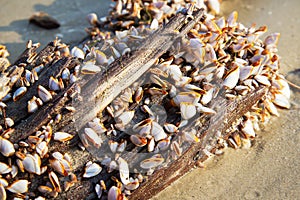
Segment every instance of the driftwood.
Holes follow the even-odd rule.
[[[63,118],[59,126],[69,124],[63,128],[69,130],[75,127],[83,127],[87,122],[91,120],[100,112],[123,90],[132,84],[154,64],[158,58],[166,52],[176,40],[184,37],[187,33],[204,14],[202,9],[194,13],[194,19],[186,23],[187,15],[180,13],[169,23],[163,28],[158,30],[147,38],[139,50],[135,51],[128,57],[126,55],[112,63],[107,70],[92,76],[89,75],[83,76],[77,84],[82,88],[82,94],[85,104],[79,103],[76,107],[77,113],[85,113],[85,115],[74,115],[72,119],[73,123],[69,123],[69,116]],[[12,108],[8,114],[17,124],[20,120],[25,118],[26,114],[20,114],[17,110],[26,111],[26,103],[36,92],[37,85],[42,84],[48,85],[48,79],[50,74],[55,76],[65,67],[72,68],[75,64],[69,63],[71,58],[62,58],[48,63],[52,64],[50,70],[41,75],[46,80],[39,80],[35,85],[35,89],[31,90],[33,92],[25,95],[27,96],[22,98],[23,103],[17,102],[12,102],[13,105],[7,105]],[[61,107],[54,103],[53,105],[47,105],[48,108],[31,115],[29,120],[16,126],[14,133],[11,137],[12,142],[16,142],[27,137],[39,129],[47,122],[44,115],[52,116]],[[72,95],[75,85],[73,84],[58,94],[55,100],[60,102],[66,98],[63,94],[68,93]],[[42,52],[41,56],[46,52],[50,54],[49,48],[56,44],[50,43]],[[27,56],[21,56],[16,63],[23,61]],[[37,55],[36,62],[39,65],[40,56]],[[30,52],[33,54],[30,50],[25,50],[26,55]],[[62,126],[57,128],[62,128]]]
[[[199,10],[193,13],[193,19],[184,14],[179,13],[164,27],[159,29],[146,39],[138,50],[122,57],[111,64],[106,72],[99,73],[95,75],[83,75],[79,81],[74,84],[70,84],[64,89],[55,95],[53,99],[48,103],[44,105],[36,112],[32,114],[27,114],[27,102],[33,95],[37,96],[37,89],[38,85],[48,85],[48,80],[50,76],[58,76],[65,67],[72,69],[81,62],[75,58],[54,54],[58,49],[57,42],[50,42],[43,50],[38,53],[36,51],[36,46],[29,46],[14,64],[5,71],[6,77],[12,77],[12,74],[20,77],[24,70],[24,66],[28,69],[44,64],[44,69],[39,76],[39,80],[33,84],[25,95],[17,102],[9,101],[6,115],[15,121],[15,125],[11,132],[10,140],[15,143],[26,138],[39,130],[42,126],[47,124],[57,113],[62,113],[67,105],[76,107],[76,116],[71,112],[64,112],[61,122],[54,125],[53,131],[63,131],[75,134],[80,133],[87,122],[91,120],[107,106],[123,90],[128,87],[139,78],[154,64],[156,60],[166,52],[175,41],[185,36],[188,32],[203,15],[203,10]],[[216,146],[215,135],[218,132],[225,133],[232,123],[249,111],[254,104],[261,99],[266,92],[267,88],[259,88],[241,99],[233,100],[227,100],[222,93],[215,99],[211,103],[211,107],[217,111],[217,115],[202,117],[194,121],[201,120],[202,126],[197,130],[201,137],[201,142],[192,144],[182,156],[165,168],[162,168],[158,170],[130,196],[130,199],[146,199],[150,198],[162,190],[189,171],[194,168],[197,162],[206,160],[207,155],[202,151],[209,145]],[[110,180],[112,175],[103,170],[100,175],[88,180],[79,178],[79,182],[67,192],[63,192],[59,197],[61,199],[91,199],[95,198],[94,194],[90,192],[94,189],[94,184],[100,180]],[[67,152],[73,157],[74,171],[80,178],[83,166],[86,162],[93,159],[91,155],[86,152],[80,151],[74,144],[78,144],[78,135],[68,144],[64,144],[56,142],[51,143],[50,151],[56,151]],[[78,86],[82,87],[82,96],[84,103],[77,103],[69,97],[75,93]],[[37,177],[31,181],[31,187],[35,188],[42,182],[44,177]],[[6,81],[3,85],[13,84]]]
[[[266,92],[266,88],[261,88],[256,91],[248,95],[244,98],[239,100],[231,101],[227,100],[221,95],[216,99],[212,103],[212,108],[218,113],[213,116],[206,119],[202,127],[196,131],[202,133],[200,142],[192,144],[184,154],[178,159],[166,168],[161,169],[153,174],[150,179],[146,182],[137,190],[131,195],[131,199],[148,199],[154,196],[167,187],[173,182],[178,179],[191,170],[196,167],[198,162],[202,162],[206,160],[208,155],[203,151],[206,147],[210,145],[217,148],[216,136],[217,132],[225,133],[232,125],[232,123],[241,117],[258,101],[264,96]]]

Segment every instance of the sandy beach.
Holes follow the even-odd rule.
[[[195,169],[156,196],[152,200],[169,199],[295,199],[300,199],[300,112],[300,90],[292,87],[291,110],[280,110],[280,117],[275,117],[258,132],[252,148],[248,150],[242,149],[228,149],[223,155],[213,158],[206,163],[205,169]],[[101,16],[107,15],[110,1],[87,0],[83,1],[69,0],[56,1],[52,0],[39,1],[35,0],[26,1],[18,0],[2,0],[0,8],[0,44],[6,45],[11,55],[8,60],[13,61],[24,50],[27,40],[31,39],[35,42],[40,42],[43,46],[58,36],[65,42],[69,44],[80,42],[86,35],[84,28],[89,26],[85,18],[88,13],[94,12]],[[288,80],[300,86],[300,36],[300,20],[298,13],[300,6],[300,0],[281,1],[277,0],[251,0],[247,1],[235,0],[223,0],[221,15],[227,16],[234,10],[238,11],[239,15],[238,21],[248,27],[255,22],[257,26],[268,25],[268,33],[279,32],[281,36],[278,47],[281,58],[281,71]],[[61,23],[61,28],[54,30],[44,30],[28,24],[28,18],[36,11],[46,11]]]

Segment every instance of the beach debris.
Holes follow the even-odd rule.
[[[34,13],[29,19],[29,23],[31,23],[39,27],[47,29],[55,29],[60,27],[60,23],[55,19],[47,13],[42,11],[41,11]]]
[[[239,148],[250,148],[260,122],[267,122],[271,115],[279,116],[278,108],[290,108],[290,87],[279,71],[279,57],[277,53],[277,45],[280,33],[269,34],[264,40],[259,37],[268,30],[265,26],[259,27],[246,27],[237,21],[238,13],[233,11],[227,18],[217,16],[220,12],[220,0],[199,1],[189,4],[185,1],[168,2],[146,1],[124,1],[118,0],[112,5],[109,16],[99,18],[93,12],[86,17],[93,27],[87,29],[93,40],[81,46],[74,46],[71,51],[68,46],[57,39],[50,43],[41,54],[47,54],[41,59],[34,50],[40,45],[29,41],[27,45],[28,54],[26,59],[20,60],[10,70],[16,70],[14,75],[6,77],[6,89],[1,94],[1,113],[4,117],[1,125],[0,148],[1,156],[5,157],[0,163],[0,197],[5,198],[12,193],[19,195],[34,195],[34,191],[28,191],[29,180],[18,179],[18,172],[27,173],[26,177],[40,178],[37,199],[54,198],[64,191],[72,190],[74,185],[83,178],[95,181],[93,187],[98,198],[117,199],[125,199],[156,171],[164,168],[180,157],[191,144],[199,144],[203,136],[199,131],[203,123],[194,119],[205,119],[219,114],[214,103],[220,95],[230,102],[241,99],[265,87],[269,89],[259,101],[255,102],[248,111],[223,133],[216,132],[213,145],[207,145],[203,151],[195,154],[193,160],[201,166],[203,157],[209,158],[222,153],[226,147]],[[118,62],[118,67],[125,70],[123,64],[125,59],[140,48],[145,38],[167,23],[175,13],[185,13],[188,21],[196,7],[203,7],[207,9],[205,14],[187,34],[185,40],[174,42],[169,51],[158,58],[148,72],[120,93],[99,113],[94,113],[92,119],[87,122],[85,116],[90,114],[76,107],[76,103],[83,102],[88,95],[92,96],[100,91],[91,91],[92,95],[85,93],[83,82],[89,78],[94,79],[96,84],[100,75],[110,78],[109,64]],[[15,138],[14,130],[26,116],[32,116],[39,123],[38,114],[45,111],[42,119],[47,118],[42,124],[19,138]],[[59,27],[59,23],[44,13],[39,13],[30,18],[30,23],[49,29]],[[77,132],[80,137],[79,149],[91,151],[91,156],[81,156],[78,151],[66,150],[77,139]],[[12,110],[17,104],[26,108],[18,110],[23,116],[16,116]],[[107,98],[105,90],[94,99]],[[106,84],[113,88],[113,83],[100,81],[100,85]],[[7,56],[6,52],[0,47],[0,55]],[[76,118],[78,112],[84,113],[84,117]],[[132,156],[131,152],[138,152],[136,157]],[[86,104],[91,107],[103,106]],[[100,26],[112,31],[104,31]],[[56,103],[61,106],[53,107]],[[74,125],[74,129],[67,129]]]

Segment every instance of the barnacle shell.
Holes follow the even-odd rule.
[[[98,175],[102,170],[102,168],[96,163],[94,163],[90,162],[86,164],[85,171],[83,175],[84,178],[88,178]]]
[[[12,156],[15,152],[14,145],[8,140],[0,136],[0,151],[2,154],[3,155],[7,157]]]
[[[14,182],[11,185],[6,188],[8,190],[13,193],[24,193],[28,191],[28,186],[30,182],[27,180],[18,180]]]
[[[47,102],[51,100],[52,99],[52,95],[51,94],[47,89],[40,85],[38,87],[38,95],[41,99],[43,102]]]
[[[18,88],[14,93],[13,96],[13,101],[17,101],[18,100],[23,96],[24,96],[27,91],[27,88],[23,86],[23,87]]]

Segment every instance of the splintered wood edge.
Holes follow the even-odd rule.
[[[261,87],[241,99],[232,101],[227,100],[223,97],[218,98],[214,100],[212,108],[216,110],[217,114],[213,116],[198,130],[203,136],[199,143],[193,143],[189,148],[180,158],[173,162],[167,167],[159,170],[154,173],[151,177],[129,196],[129,199],[133,200],[144,199],[148,199],[154,196],[167,187],[176,180],[178,179],[194,168],[198,159],[204,161],[207,157],[203,151],[207,145],[216,145],[216,134],[219,130],[222,134],[233,125],[231,124],[241,117],[250,110],[253,105],[258,101],[263,98],[266,93],[268,88],[264,87]],[[194,160],[195,156],[197,156],[197,160]]]

